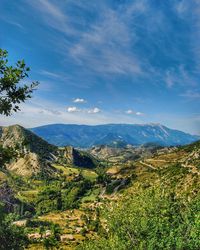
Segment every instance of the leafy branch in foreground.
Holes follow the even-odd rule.
[[[6,115],[7,116],[11,115],[12,111],[16,112],[20,110],[19,104],[30,98],[32,93],[38,85],[40,83],[36,82],[32,82],[30,85],[22,84],[21,81],[22,80],[28,77],[28,73],[30,70],[30,68],[26,66],[24,60],[18,61],[17,62],[15,66],[8,66],[8,53],[6,50],[0,49],[0,114]]]

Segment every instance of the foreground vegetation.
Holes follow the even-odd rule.
[[[100,235],[100,236],[97,240],[84,243],[78,249],[90,250],[95,249],[118,249],[122,250],[133,249],[199,249],[200,245],[200,200],[198,196],[191,202],[187,202],[183,199],[178,199],[174,193],[166,194],[162,189],[151,188],[149,189],[142,189],[135,193],[127,193],[128,196],[118,203],[114,204],[108,211],[104,209],[104,217],[107,222],[106,229],[106,233]]]
[[[81,169],[71,165],[52,165],[56,170],[55,175],[39,177],[23,177],[2,169],[2,185],[6,183],[13,193],[14,200],[9,200],[14,203],[11,207],[5,202],[4,208],[1,212],[1,241],[6,243],[7,241],[11,242],[10,249],[21,249],[27,245],[29,249],[103,249],[122,249],[200,249],[200,198],[199,164],[199,143],[194,145],[162,153],[158,152],[151,157],[141,160],[112,163],[107,163],[93,169]],[[7,231],[4,230],[6,224]],[[15,240],[10,241],[10,237]]]

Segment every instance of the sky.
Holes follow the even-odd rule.
[[[194,0],[78,0],[0,0],[0,47],[9,51],[9,63],[13,64],[20,59],[25,59],[26,64],[32,68],[28,79],[23,82],[40,81],[38,88],[33,94],[33,98],[21,106],[21,111],[9,117],[0,115],[0,125],[19,124],[26,127],[33,127],[46,124],[60,123],[91,124],[122,123],[136,124],[151,123],[158,123],[187,132],[194,134],[200,134],[200,42],[200,0]]]

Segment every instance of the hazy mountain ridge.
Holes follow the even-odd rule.
[[[198,136],[191,135],[178,130],[170,129],[162,125],[158,124],[146,124],[142,125],[132,124],[115,124],[97,125],[93,126],[89,125],[58,124],[53,124],[51,125],[47,125],[30,129],[32,131],[43,138],[50,143],[60,146],[71,145],[75,147],[91,147],[97,145],[105,145],[118,146],[118,144],[124,146],[129,144],[132,145],[139,145],[147,143],[157,143],[161,145],[166,146],[183,145],[191,143],[199,139]]]

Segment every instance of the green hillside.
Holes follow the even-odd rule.
[[[21,127],[13,127],[3,131],[1,137],[2,149],[6,149],[8,144],[2,142],[10,141],[11,148],[16,154],[12,157],[17,159],[17,170],[13,168],[13,159],[2,166],[0,174],[0,187],[1,193],[0,198],[9,219],[14,224],[13,226],[23,231],[28,241],[28,249],[87,249],[198,249],[200,245],[199,237],[200,233],[200,212],[199,208],[200,172],[199,166],[200,156],[200,146],[199,142],[187,146],[166,148],[147,146],[140,148],[126,148],[120,149],[104,147],[94,148],[87,152],[74,149],[71,147],[55,148],[30,132],[26,134]],[[37,175],[33,174],[36,170],[26,158],[31,154],[37,156],[41,164]],[[18,136],[27,142],[23,147],[15,147]],[[30,174],[24,174],[28,168]]]

